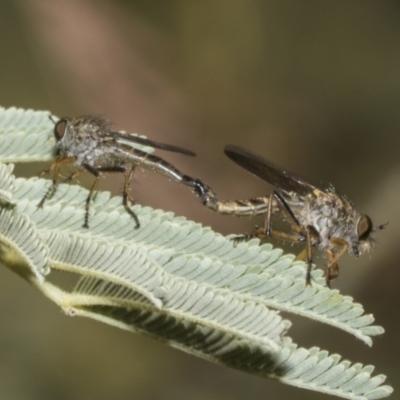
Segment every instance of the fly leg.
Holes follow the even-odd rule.
[[[298,220],[283,197],[276,191],[272,191],[269,200],[266,219],[265,224],[265,232],[266,236],[270,236],[272,229],[272,211],[273,201],[277,205],[280,210],[284,215],[285,219],[290,223],[295,231],[300,235],[302,234],[302,228]]]
[[[340,249],[335,255],[331,249],[326,252],[328,260],[328,264],[325,270],[325,277],[327,286],[330,287],[330,281],[338,277],[339,275],[339,267],[337,262],[340,258],[349,248],[349,244],[344,240],[340,238],[332,237],[329,242],[334,246],[340,247]]]
[[[339,267],[337,263],[338,262],[333,262],[334,258],[335,258],[334,254],[332,250],[327,250],[326,253],[329,264],[328,265],[325,269],[325,277],[326,283],[329,288],[331,288],[330,281],[338,277],[339,275]]]
[[[306,228],[306,233],[305,237],[306,241],[306,248],[302,251],[296,256],[296,260],[303,260],[307,263],[306,282],[306,286],[311,286],[311,274],[312,264],[313,260],[312,259],[313,247],[319,242],[319,238],[318,234],[313,227],[309,225]]]
[[[313,240],[315,233],[314,229],[310,226],[306,226],[306,231],[305,238],[303,234],[288,234],[284,232],[276,231],[272,230],[269,236],[284,240],[289,241],[293,243],[302,243],[306,239],[306,248],[301,252],[297,255],[296,260],[305,260],[307,264],[306,281],[306,286],[311,286],[311,272],[312,266]],[[260,230],[263,228],[257,228]]]
[[[295,234],[291,234],[279,231],[271,230],[269,235],[266,235],[264,228],[256,227],[252,237],[264,238],[262,237],[273,237],[293,243],[302,243],[306,239],[306,247],[296,258],[296,260],[305,260],[307,264],[306,281],[306,286],[311,286],[311,277],[313,246],[318,238],[318,236],[313,227],[307,226],[305,230],[305,235],[301,232]],[[335,263],[331,266],[335,272],[337,264]],[[334,279],[337,275],[332,274],[330,279]],[[338,266],[337,269],[338,272]]]
[[[306,241],[306,247],[303,252],[301,252],[297,259],[305,259],[307,264],[306,281],[307,286],[311,286],[311,279],[312,259],[313,245],[318,241],[319,237],[313,226],[308,226],[304,229],[283,197],[277,191],[272,191],[267,203],[267,213],[264,227],[255,227],[252,234],[247,234],[234,238],[235,244],[241,241],[250,239],[256,237],[261,239],[267,237],[273,237],[294,243],[300,243]],[[276,205],[282,213],[287,221],[291,224],[295,232],[294,234],[277,231],[272,229],[272,223],[273,205]]]
[[[266,236],[271,236],[272,230],[272,200],[274,200],[285,217],[287,221],[291,224],[293,228],[297,233],[299,237],[299,241],[303,241],[306,240],[305,258],[307,263],[306,282],[306,286],[311,286],[312,253],[313,248],[313,244],[312,239],[318,238],[318,234],[317,234],[312,226],[306,226],[305,231],[305,239],[303,229],[300,223],[282,196],[277,192],[273,191],[270,196],[270,201],[267,213],[265,228],[265,232]]]
[[[95,176],[95,180],[90,190],[86,200],[85,210],[85,214],[83,228],[89,228],[89,213],[90,203],[94,192],[98,184],[101,172],[106,172],[123,173],[127,170],[123,167],[112,166],[106,167],[108,166],[100,167],[94,167],[88,164],[81,164],[88,172]]]
[[[285,200],[278,192],[272,191],[271,195],[267,198],[262,198],[254,199],[259,201],[259,206],[263,205],[266,206],[266,220],[263,228],[256,226],[251,234],[245,234],[234,238],[235,242],[246,241],[254,237],[259,238],[272,237],[270,236],[297,243],[304,240],[304,234],[301,225]],[[287,221],[289,221],[297,234],[298,235],[292,235],[277,231],[272,231],[272,213],[277,210],[273,210],[274,204],[283,213]]]
[[[83,170],[81,169],[79,169],[73,173],[67,178],[64,181],[64,183],[68,183],[68,184],[72,182],[72,180],[74,180]]]
[[[128,204],[128,202],[134,203],[134,199],[133,199],[129,196],[128,191],[130,185],[134,174],[135,168],[133,165],[129,173],[126,169],[125,172],[125,178],[123,194],[123,205],[126,211],[134,220],[136,225],[135,228],[136,229],[140,228],[140,223],[138,218],[136,214],[131,209]]]
[[[51,186],[49,188],[37,206],[38,208],[42,208],[46,200],[52,196],[54,194],[57,183],[57,179],[59,174],[59,169],[61,165],[69,164],[75,162],[77,158],[73,157],[69,157],[65,158],[60,158],[58,159],[50,165],[50,167],[43,171],[40,175],[41,178],[43,176],[52,170],[54,169],[54,172]]]
[[[304,242],[304,235],[295,233],[293,234],[275,230],[270,231],[269,235],[266,235],[265,231],[265,227],[255,226],[252,233],[245,233],[239,236],[234,237],[233,239],[235,246],[239,243],[245,241],[255,238],[264,239],[268,237],[273,237],[285,241],[292,243],[300,243]]]

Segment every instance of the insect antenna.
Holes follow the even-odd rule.
[[[373,232],[379,231],[385,229],[386,229],[386,228],[389,223],[390,222],[386,222],[386,223],[380,225],[374,228],[373,227]]]

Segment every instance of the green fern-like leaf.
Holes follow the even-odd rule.
[[[374,370],[373,366],[364,366],[359,363],[353,364],[336,354],[331,355],[327,352],[316,347],[310,349],[300,348],[287,337],[283,337],[278,350],[274,350],[263,341],[249,338],[237,332],[222,330],[217,327],[192,321],[184,315],[176,317],[166,308],[157,309],[145,298],[138,294],[124,290],[110,283],[83,276],[72,294],[64,293],[64,297],[60,303],[66,313],[73,316],[84,316],[123,329],[148,336],[186,352],[216,363],[223,364],[262,377],[267,377],[291,385],[354,400],[378,399],[389,396],[393,391],[391,387],[383,384],[386,378],[384,375],[371,376]],[[120,299],[120,304],[114,303],[113,299]],[[50,293],[51,284],[47,284]]]
[[[259,246],[256,240],[234,246],[231,240],[180,217],[174,219],[173,214],[138,206],[133,207],[142,224],[141,230],[133,230],[132,221],[123,208],[119,197],[110,198],[108,193],[102,192],[94,199],[90,230],[82,228],[84,210],[83,206],[88,191],[77,186],[60,185],[54,197],[46,203],[44,209],[38,209],[37,205],[46,190],[47,181],[35,179],[26,180],[20,178],[15,181],[14,201],[18,202],[19,209],[32,219],[40,230],[47,233],[43,238],[50,249],[53,267],[82,273],[82,268],[100,278],[111,269],[114,277],[109,273],[107,280],[128,280],[127,274],[133,274],[134,269],[126,271],[126,260],[134,254],[144,262],[135,264],[135,270],[145,272],[144,263],[183,280],[203,283],[214,289],[228,289],[246,299],[270,307],[304,316],[329,324],[353,334],[368,345],[372,344],[371,336],[383,333],[383,328],[372,325],[374,317],[365,313],[361,305],[354,303],[351,297],[342,295],[336,290],[325,288],[325,282],[319,270],[313,272],[315,283],[312,287],[305,287],[304,280],[305,265],[301,262],[293,262],[294,255],[282,255],[281,249],[273,249],[270,244]],[[116,276],[122,269],[126,275]],[[150,276],[157,277],[152,268]],[[108,252],[108,257],[104,257],[104,252]]]
[[[299,348],[286,335],[291,323],[272,310],[282,310],[326,323],[350,333],[371,346],[372,336],[383,333],[383,328],[372,325],[374,319],[349,297],[327,288],[319,270],[313,271],[313,286],[306,289],[304,281],[305,263],[294,261],[293,255],[283,255],[281,250],[254,240],[234,247],[231,240],[198,224],[162,211],[136,205],[134,209],[143,225],[136,231],[132,220],[122,207],[121,197],[112,197],[106,192],[96,193],[91,209],[90,230],[82,228],[87,191],[79,186],[59,185],[53,197],[40,210],[36,206],[48,189],[49,182],[42,179],[14,179],[11,166],[0,165],[0,256],[3,263],[25,278],[70,315],[86,316],[111,325],[150,336],[197,356],[260,376],[272,378],[293,385],[353,399],[375,399],[388,396],[393,389],[384,385],[384,375],[371,376],[373,368],[350,363],[317,348],[307,349]],[[49,113],[0,108],[0,162],[51,161],[54,156],[53,122],[48,118]],[[49,268],[72,272],[81,277],[74,291],[68,294],[50,282]]]

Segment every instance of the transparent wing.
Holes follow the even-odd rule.
[[[158,142],[151,140],[147,138],[140,137],[126,133],[122,132],[110,132],[111,136],[115,138],[119,138],[136,143],[149,146],[160,149],[164,150],[178,153],[183,154],[189,156],[195,156],[196,154],[189,150],[176,146],[168,144]]]
[[[316,187],[303,178],[266,159],[256,154],[251,151],[241,147],[231,145],[227,145],[224,150],[225,154],[232,160],[246,170],[280,190],[287,193],[294,192],[305,195],[316,189]]]

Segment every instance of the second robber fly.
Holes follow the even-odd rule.
[[[138,229],[140,225],[139,219],[129,206],[129,201],[133,201],[127,193],[136,167],[141,167],[149,169],[167,177],[174,181],[188,186],[198,194],[206,191],[207,187],[200,181],[183,174],[172,165],[158,157],[135,148],[128,143],[145,145],[194,157],[194,152],[175,146],[161,143],[145,138],[123,132],[116,132],[111,130],[109,121],[100,117],[88,116],[83,116],[76,118],[62,118],[55,123],[54,132],[58,157],[44,173],[54,170],[52,185],[37,206],[42,207],[44,203],[54,192],[59,174],[59,170],[62,165],[72,164],[78,167],[77,171],[68,178],[68,183],[84,170],[96,177],[86,200],[86,209],[83,227],[88,228],[90,203],[102,173],[119,173],[124,174],[125,178],[123,193],[123,205],[125,209],[134,220]]]
[[[306,259],[307,265],[306,284],[311,285],[312,250],[316,247],[325,251],[328,263],[325,270],[326,283],[330,287],[330,281],[339,276],[339,268],[337,262],[346,251],[352,251],[356,257],[363,253],[369,251],[375,239],[370,234],[375,230],[383,229],[384,225],[379,226],[375,229],[370,218],[366,215],[359,213],[348,198],[338,193],[332,188],[325,190],[318,188],[303,178],[250,151],[240,147],[230,145],[225,147],[225,154],[235,162],[251,173],[272,185],[273,189],[269,196],[237,201],[222,201],[217,199],[211,190],[202,194],[202,199],[205,205],[215,211],[225,214],[238,215],[249,215],[266,214],[265,227],[256,227],[251,235],[245,235],[235,240],[246,239],[253,237],[264,238],[270,236],[297,243],[305,242],[306,248],[298,257]],[[276,212],[280,212],[293,229],[288,233],[272,229],[272,214]]]

